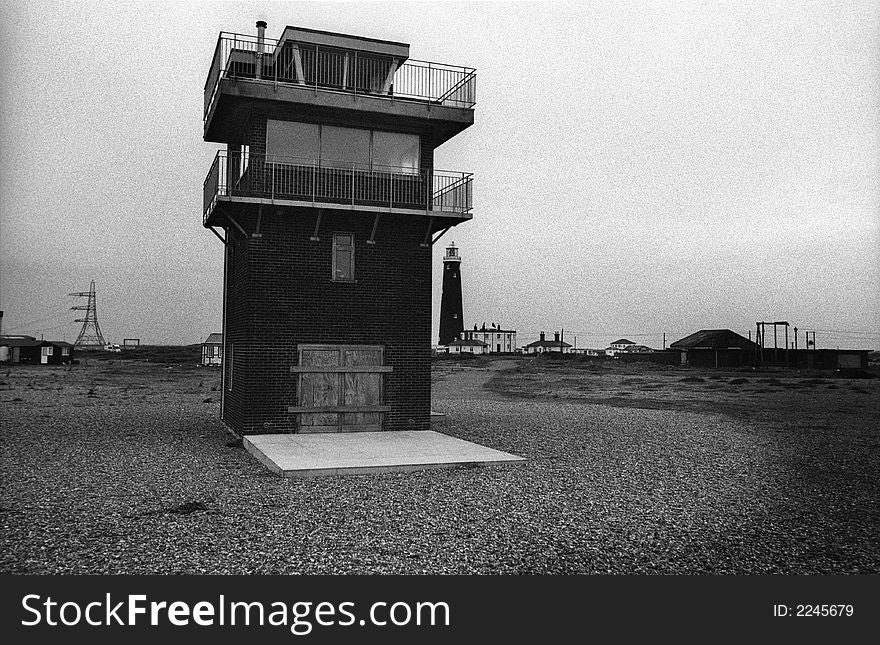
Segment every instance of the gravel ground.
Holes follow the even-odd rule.
[[[878,530],[878,446],[876,426],[835,439],[830,431],[745,420],[726,415],[539,400],[510,400],[482,388],[493,372],[479,369],[446,370],[436,379],[434,408],[448,415],[434,429],[528,458],[524,465],[293,480],[275,477],[235,443],[219,424],[214,372],[178,366],[95,362],[69,370],[33,367],[8,370],[2,384],[0,571],[11,573],[321,573],[880,573]]]

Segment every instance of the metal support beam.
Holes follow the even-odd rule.
[[[423,241],[420,246],[423,247],[430,247],[431,245],[429,242],[431,239],[432,230],[433,226],[434,218],[435,217],[431,216],[428,223],[425,237]]]
[[[380,213],[376,213],[371,233],[370,237],[367,241],[367,244],[374,245],[375,243],[375,237],[380,217]]]
[[[215,227],[208,227],[215,236],[225,245],[227,244],[226,239],[217,232],[214,228]]]
[[[244,228],[229,214],[227,212],[226,217],[242,234],[247,239],[248,235]]]
[[[388,94],[393,83],[395,72],[396,74],[398,63],[398,59],[393,59],[381,89],[381,94]]]
[[[320,237],[318,236],[322,217],[323,209],[318,209],[318,212],[315,227],[313,234],[310,238],[311,241],[320,241]]]
[[[303,86],[305,83],[301,54],[298,45],[294,44],[292,48],[293,59],[296,77],[296,83]]]
[[[449,230],[453,227],[450,225],[438,232],[440,233],[434,237],[431,242],[432,246]]]

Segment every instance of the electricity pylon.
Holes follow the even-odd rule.
[[[86,311],[85,317],[74,321],[84,323],[74,344],[75,347],[98,347],[103,348],[106,344],[105,340],[101,332],[97,317],[96,308],[96,298],[95,283],[92,279],[89,292],[79,292],[67,294],[71,296],[82,297],[88,297],[87,305],[83,306],[73,306],[70,310],[82,310]]]

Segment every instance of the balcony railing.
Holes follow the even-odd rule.
[[[218,198],[255,198],[264,200],[306,202],[344,206],[428,211],[439,216],[448,215],[466,216],[472,208],[472,174],[433,170],[429,171],[382,167],[367,168],[359,164],[324,162],[298,157],[268,156],[243,153],[236,154],[221,150],[217,154],[204,182],[203,220],[206,224]]]
[[[476,71],[471,68],[411,60],[400,64],[393,57],[351,50],[335,49],[287,40],[264,39],[262,46],[254,36],[221,32],[205,86],[204,97],[204,117],[206,121],[216,98],[221,78],[239,78],[270,83],[312,88],[316,91],[332,91],[402,100],[417,101],[462,108],[472,108],[475,104]]]

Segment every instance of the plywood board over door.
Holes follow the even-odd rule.
[[[377,431],[382,429],[383,414],[391,408],[383,404],[384,374],[392,371],[392,367],[384,365],[384,348],[380,346],[340,345],[299,345],[299,365],[291,367],[291,372],[298,375],[298,406],[289,407],[288,412],[299,414],[299,432],[330,432]]]

